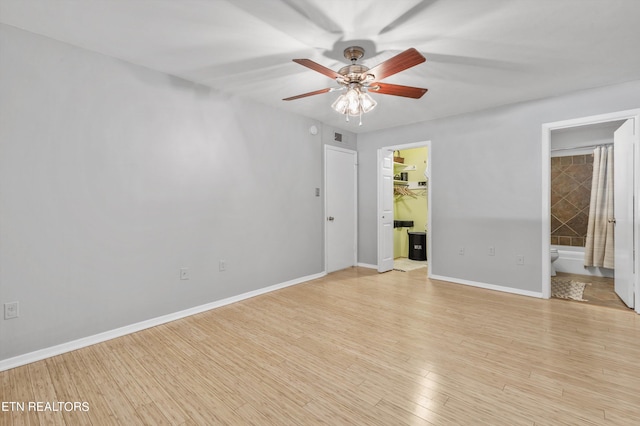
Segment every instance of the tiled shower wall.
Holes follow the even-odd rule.
[[[592,154],[551,158],[551,244],[555,245],[576,246],[584,247],[586,239],[593,167],[593,158]]]

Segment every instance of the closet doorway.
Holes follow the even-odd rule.
[[[385,272],[396,269],[405,271],[424,268],[429,276],[432,256],[431,239],[429,232],[431,228],[430,199],[431,187],[430,176],[432,153],[430,140],[415,143],[382,147],[378,151],[378,272]]]
[[[544,124],[542,137],[542,189],[543,201],[542,251],[543,297],[551,297],[551,270],[550,253],[552,248],[557,249],[560,258],[556,261],[561,271],[581,275],[610,276],[614,274],[615,292],[625,304],[640,313],[638,283],[638,259],[634,257],[634,252],[638,252],[638,211],[633,208],[634,194],[637,200],[639,174],[633,163],[638,164],[638,124],[640,120],[640,109],[597,116]],[[598,146],[609,146],[615,163],[614,213],[606,216],[615,236],[614,270],[601,268],[586,268],[581,265],[585,250],[585,239],[579,228],[586,232],[586,222],[578,220],[581,214],[585,220],[584,207],[579,205],[577,214],[571,221],[563,222],[573,216],[568,207],[581,197],[575,192],[566,196],[575,187],[581,190],[579,180],[580,160],[586,158],[593,162],[592,152]],[[569,185],[558,190],[557,185],[565,178]],[[577,162],[570,167],[569,162]],[[552,175],[554,188],[552,192]]]

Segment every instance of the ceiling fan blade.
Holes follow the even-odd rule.
[[[336,72],[313,61],[309,59],[293,59],[293,61],[297,63],[327,76],[335,80],[337,78],[342,78],[343,76]]]
[[[298,95],[283,99],[284,101],[288,101],[306,97],[315,95],[325,93],[332,91],[332,89],[330,88],[324,88],[326,89],[322,89]]]
[[[366,72],[369,74],[373,74],[377,82],[387,77],[407,69],[426,61],[426,58],[414,48],[411,48],[375,66]]]
[[[383,83],[375,83],[367,89],[373,93],[377,93],[405,97],[417,99],[421,98],[429,89],[414,87]]]

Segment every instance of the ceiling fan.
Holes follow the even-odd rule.
[[[344,49],[344,57],[351,61],[351,65],[344,66],[336,72],[309,59],[292,59],[297,63],[332,78],[340,85],[336,88],[326,88],[282,99],[288,101],[329,92],[346,91],[332,105],[333,109],[346,116],[346,120],[349,121],[349,116],[360,116],[360,125],[362,125],[362,114],[371,111],[377,104],[369,94],[369,92],[417,99],[422,97],[429,89],[392,84],[381,83],[380,80],[424,62],[426,58],[415,49],[411,48],[377,65],[370,69],[364,65],[356,64],[356,61],[364,56],[364,48],[357,46],[352,46]]]

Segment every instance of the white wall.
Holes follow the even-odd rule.
[[[541,127],[544,123],[640,107],[640,81],[627,83],[452,117],[434,120],[358,136],[359,170],[359,262],[376,264],[377,255],[376,232],[376,149],[385,146],[427,140],[432,140],[431,197],[432,221],[430,232],[432,240],[431,273],[459,280],[488,284],[523,292],[542,293],[541,262],[549,259],[541,259],[542,212],[541,185],[542,178]],[[516,265],[516,255],[525,255],[525,265]],[[495,246],[495,256],[487,256],[489,245]],[[465,256],[458,255],[459,247],[465,247]],[[428,94],[418,102],[430,102]]]
[[[0,360],[324,271],[322,197],[315,197],[315,187],[322,187],[322,135],[309,135],[312,120],[233,98],[169,76],[3,25],[0,29],[0,269],[0,303],[20,301],[20,318],[0,321]],[[188,266],[191,280],[180,281],[179,268]],[[227,260],[227,272],[218,272],[218,259]]]

